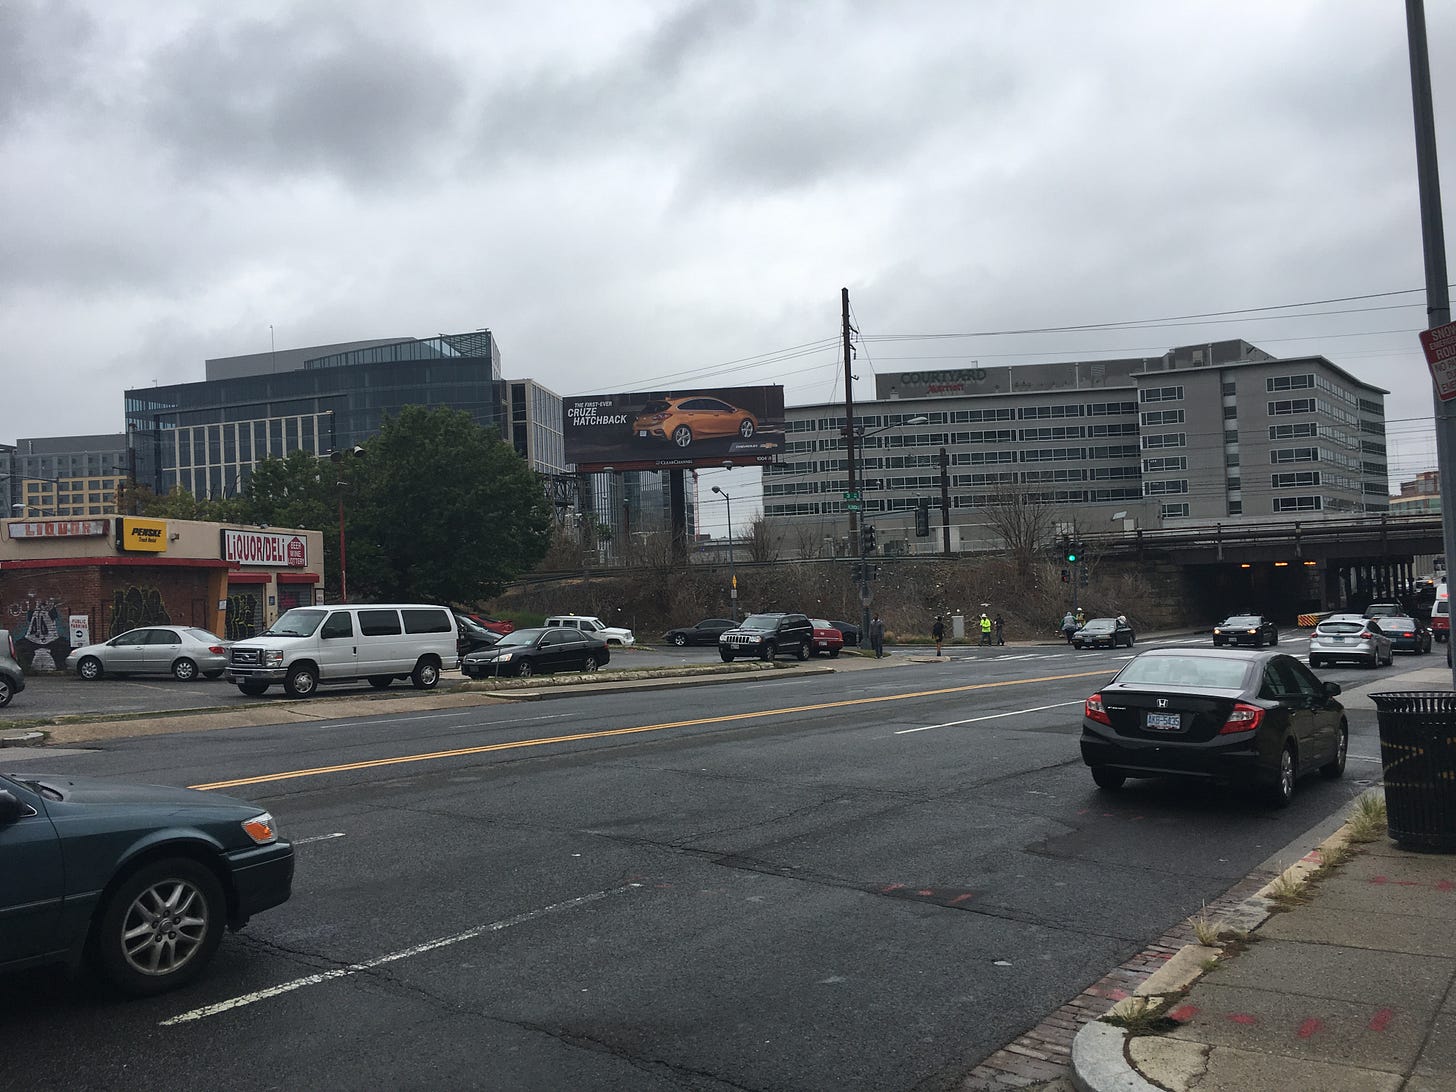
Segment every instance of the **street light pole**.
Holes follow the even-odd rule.
[[[340,578],[340,598],[342,603],[348,604],[344,492],[349,484],[341,476],[336,478],[336,487],[338,491],[339,574]],[[366,450],[361,446],[355,445],[346,452],[336,449],[330,452],[329,460],[339,468],[345,453],[357,457],[364,455]]]
[[[868,560],[868,539],[872,532],[866,499],[868,478],[865,465],[864,448],[864,439],[904,426],[926,424],[929,419],[925,416],[916,416],[902,421],[897,425],[888,425],[871,431],[855,430],[849,437],[849,447],[852,455],[855,444],[859,445],[860,481],[860,493],[863,516],[859,524],[859,536],[858,551],[860,571],[861,623],[860,648],[866,647],[870,625],[870,574]]]
[[[723,496],[727,513],[731,588],[730,593],[732,620],[737,622],[737,603],[736,558],[732,527],[731,512],[731,497],[729,493],[717,486],[713,486],[711,492]]]

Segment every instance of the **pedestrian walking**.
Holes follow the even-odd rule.
[[[883,649],[885,629],[884,622],[876,612],[871,621],[869,633],[871,645],[877,659],[884,656]]]
[[[1082,607],[1078,607],[1075,616],[1075,620],[1079,628],[1085,624],[1086,618],[1084,609]]]
[[[992,645],[992,637],[993,623],[986,613],[983,612],[980,616],[979,623],[981,635],[980,644],[988,646]]]
[[[936,647],[936,657],[942,656],[942,646],[944,638],[944,626],[942,617],[937,614],[931,628],[931,635]]]
[[[1074,633],[1077,628],[1077,623],[1075,615],[1069,610],[1064,615],[1060,628],[1067,642],[1070,644]]]
[[[995,640],[995,644],[999,646],[1004,646],[1006,642],[1004,638],[1004,620],[999,611],[993,620]]]

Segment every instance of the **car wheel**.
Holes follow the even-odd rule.
[[[1271,632],[1270,639],[1270,646],[1279,646],[1279,631],[1276,629]]]
[[[172,664],[171,672],[179,681],[191,681],[197,676],[198,672],[195,662],[185,657],[177,660]]]
[[[810,650],[808,642],[800,642],[796,652],[797,659],[802,662],[808,659]]]
[[[774,659],[777,654],[777,648],[775,643],[771,641],[765,643],[764,648],[761,654],[761,658],[766,661],[770,661]]]
[[[535,672],[535,668],[531,661],[527,659],[523,659],[517,666],[515,674],[519,677],[524,678],[531,677]]]
[[[1323,665],[1323,660],[1312,655],[1309,659],[1309,666],[1313,669],[1320,669]]]
[[[88,656],[81,659],[77,666],[77,674],[83,679],[91,681],[101,678],[104,673],[104,669],[100,660],[93,656]]]
[[[241,693],[248,696],[259,696],[265,693],[270,685],[266,682],[249,680],[250,681],[239,682],[238,687]]]
[[[377,675],[368,677],[369,685],[375,689],[382,690],[388,688],[391,684],[393,680],[393,676],[387,675]]]
[[[675,446],[685,449],[689,447],[693,441],[693,435],[689,426],[683,424],[675,427],[671,433],[671,439]]]
[[[1225,642],[1214,638],[1213,643],[1213,648],[1220,648],[1224,646]]]
[[[219,945],[225,926],[225,901],[219,880],[204,864],[177,857],[147,864],[125,879],[106,902],[91,938],[95,959],[103,975],[122,991],[137,996],[150,996],[182,985],[199,975]]]
[[[754,435],[757,428],[751,419],[745,418],[740,423],[738,430],[738,434],[742,440],[750,440]]]
[[[1110,791],[1115,791],[1122,788],[1126,780],[1126,776],[1108,768],[1093,766],[1091,771],[1094,782],[1099,788]]]
[[[221,677],[225,671],[220,669],[218,670],[208,671],[203,673],[204,677],[210,680],[214,680]]]
[[[0,676],[0,708],[7,706],[13,698],[14,690],[9,680]]]
[[[688,640],[685,634],[677,633],[672,636],[672,643],[678,647],[683,647],[687,645]]]
[[[1375,669],[1380,666],[1378,653],[1372,653],[1368,660],[1364,665],[1368,669]]]
[[[299,666],[290,670],[285,678],[284,685],[285,692],[290,696],[296,698],[302,698],[311,696],[317,688],[317,675],[312,668]]]
[[[594,655],[588,654],[585,658],[581,670],[584,673],[595,673],[598,669],[599,665]]]
[[[1293,798],[1297,769],[1297,764],[1293,746],[1287,744],[1280,753],[1279,767],[1276,780],[1269,790],[1269,800],[1277,807],[1286,807]]]
[[[435,688],[438,683],[440,674],[439,665],[431,658],[420,660],[410,677],[413,687],[418,690],[426,690]]]
[[[830,658],[836,658],[840,655],[841,649],[831,649],[828,654]]]
[[[1339,728],[1339,736],[1336,755],[1332,761],[1320,768],[1320,773],[1324,778],[1332,780],[1339,779],[1345,770],[1348,745],[1348,727],[1346,722],[1342,721]]]
[[[723,662],[727,663],[732,662],[734,658],[734,653],[720,649],[720,657]]]

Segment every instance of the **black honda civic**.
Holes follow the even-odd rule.
[[[1156,649],[1145,652],[1128,662],[1109,683],[1085,700],[1080,752],[1097,785],[1108,791],[1120,789],[1128,777],[1188,777],[1253,785],[1265,791],[1271,802],[1283,807],[1292,797],[1297,779],[1315,771],[1332,780],[1343,775],[1349,729],[1343,706],[1335,698],[1340,685],[1322,681],[1297,659],[1271,650]]]

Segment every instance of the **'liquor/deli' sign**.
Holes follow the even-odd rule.
[[[222,534],[222,558],[234,566],[306,567],[307,562],[307,546],[305,537],[297,534],[224,529]]]

